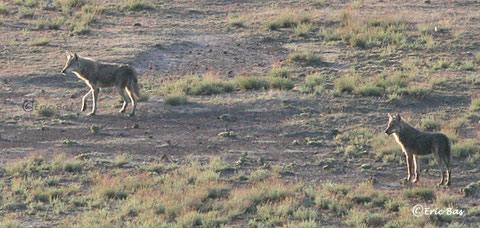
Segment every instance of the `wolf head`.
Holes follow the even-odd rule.
[[[80,68],[80,64],[78,55],[75,52],[72,56],[72,54],[68,54],[67,56],[67,60],[66,64],[61,73],[65,75],[68,73],[73,73],[71,72],[78,71]]]
[[[388,114],[389,120],[387,127],[385,131],[386,134],[389,135],[394,134],[392,133],[397,133],[401,131],[404,125],[403,126],[403,121],[399,113],[395,116],[390,115],[392,114]]]

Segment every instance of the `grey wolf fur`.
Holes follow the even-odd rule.
[[[129,116],[135,116],[136,101],[140,96],[138,82],[135,70],[131,66],[99,62],[89,58],[81,57],[75,53],[67,55],[67,61],[65,66],[62,71],[63,74],[72,73],[84,81],[90,87],[90,91],[83,96],[81,111],[85,111],[87,106],[86,103],[86,98],[92,94],[93,98],[93,104],[92,111],[87,115],[95,115],[100,88],[111,87],[115,87],[123,100],[123,105],[120,111],[120,114],[124,112],[128,103],[128,97],[132,103],[132,109]]]
[[[410,181],[412,172],[414,176],[413,182],[417,182],[419,178],[418,173],[417,155],[427,155],[433,153],[436,161],[442,171],[440,183],[438,185],[450,185],[451,163],[451,149],[450,142],[447,136],[441,133],[424,132],[416,129],[402,119],[400,115],[393,116],[388,113],[389,121],[385,133],[389,135],[393,134],[397,142],[401,147],[406,157],[407,165],[407,181]]]

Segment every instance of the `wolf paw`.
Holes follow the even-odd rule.
[[[125,111],[125,109],[122,109],[118,112],[120,113],[124,113]]]
[[[130,112],[129,117],[133,117],[135,114],[136,113],[131,113]]]
[[[89,116],[94,116],[95,114],[96,113],[92,112],[87,115]]]

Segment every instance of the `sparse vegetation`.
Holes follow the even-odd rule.
[[[52,107],[47,105],[42,105],[36,110],[36,114],[40,117],[51,117],[55,115],[56,114],[56,110]]]
[[[439,131],[442,127],[440,123],[434,118],[430,116],[422,119],[421,120],[421,129],[425,131],[436,132],[434,131]]]
[[[120,155],[115,156],[113,164],[116,167],[121,167],[127,164],[132,161],[132,159],[131,155],[125,153]]]
[[[0,15],[8,15],[10,11],[10,10],[6,5],[4,2],[0,2]]]
[[[31,9],[20,9],[18,12],[18,18],[20,19],[33,18],[34,14],[35,14],[35,10]]]
[[[241,89],[246,90],[253,90],[268,89],[269,87],[269,82],[264,79],[253,76],[238,76],[234,78],[234,81]]]
[[[316,93],[318,94],[325,90],[324,85],[325,81],[326,83],[326,76],[320,73],[313,73],[315,74],[310,74],[305,77],[305,81],[300,87],[300,91],[304,93]]]
[[[231,82],[226,82],[213,75],[206,75],[202,76],[194,76],[186,77],[170,83],[166,83],[164,86],[164,94],[173,94],[196,95],[210,95],[234,91],[234,86]]]
[[[300,37],[304,37],[310,34],[313,30],[313,26],[310,24],[302,24],[296,27],[295,27],[294,31],[295,35],[299,36]]]
[[[246,20],[244,18],[238,17],[231,17],[229,20],[229,24],[234,27],[243,28],[241,27],[246,27],[245,22],[246,24]]]
[[[170,94],[168,96],[167,94],[164,98],[166,104],[169,105],[175,106],[188,104],[188,97],[184,95]]]
[[[480,110],[480,99],[476,98],[478,99],[473,99],[470,106],[470,111],[477,112],[479,112]]]
[[[302,65],[309,66],[316,66],[324,64],[324,61],[323,61],[321,56],[310,52],[293,52],[295,53],[291,53],[288,57],[288,61]]]
[[[287,78],[290,76],[291,72],[291,70],[287,68],[274,68],[270,70],[269,75],[270,77],[274,77]]]
[[[153,5],[142,0],[124,0],[124,1],[117,4],[117,8],[120,10],[125,11],[131,11],[146,10],[150,10],[155,8]]]
[[[294,85],[290,80],[286,78],[276,77],[270,77],[268,78],[269,86],[270,88],[282,90],[289,90],[293,88],[294,86]]]
[[[34,46],[44,46],[50,43],[50,40],[47,38],[39,38],[39,39],[32,41],[31,45]]]

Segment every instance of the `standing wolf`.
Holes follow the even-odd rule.
[[[63,74],[72,73],[84,81],[90,87],[90,91],[83,96],[81,112],[86,110],[86,99],[91,93],[93,97],[93,103],[92,112],[87,115],[95,115],[99,93],[99,88],[108,87],[115,87],[123,100],[123,105],[120,111],[120,114],[124,112],[128,103],[128,98],[130,98],[133,106],[129,116],[134,116],[136,107],[136,99],[140,98],[138,82],[135,70],[130,66],[106,63],[99,62],[92,59],[78,56],[76,53],[72,55],[70,53],[67,57],[67,61],[65,66],[62,71]]]
[[[423,132],[413,127],[402,119],[399,114],[395,116],[388,114],[389,120],[385,133],[389,135],[393,134],[397,142],[401,147],[406,157],[407,165],[407,180],[410,181],[412,172],[414,173],[414,178],[413,183],[418,181],[418,170],[417,155],[426,155],[433,153],[442,173],[439,185],[450,185],[451,163],[451,152],[450,143],[448,137],[441,133],[437,133]]]

